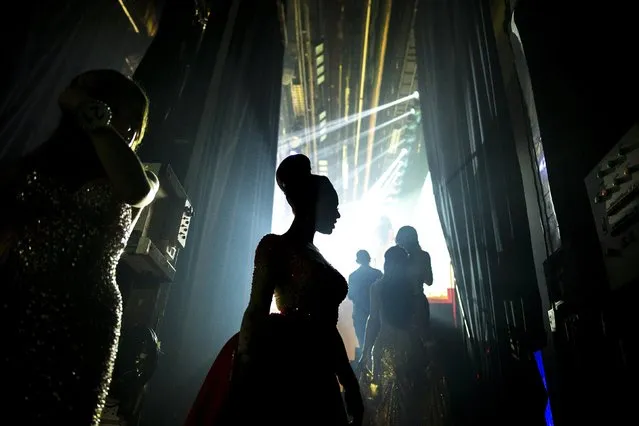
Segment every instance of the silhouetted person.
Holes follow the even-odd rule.
[[[363,405],[356,376],[351,368],[347,352],[337,328],[338,308],[347,295],[347,283],[343,276],[328,263],[313,244],[314,233],[331,234],[339,217],[337,193],[327,177],[311,174],[311,162],[305,155],[292,155],[283,160],[276,172],[277,182],[292,208],[295,218],[289,230],[282,235],[266,235],[257,246],[250,302],[243,319],[240,333],[229,341],[215,361],[187,421],[188,426],[252,424],[304,425],[308,424],[346,426],[348,421],[339,385],[344,386],[346,407],[358,426],[362,422]],[[269,314],[273,295],[280,314]],[[229,404],[219,404],[226,394],[230,397]],[[212,411],[222,405],[222,418]],[[232,379],[229,384],[229,371],[234,360]]]
[[[348,282],[349,286],[349,297],[353,304],[353,311],[352,316],[354,328],[359,345],[356,357],[358,358],[364,345],[364,335],[366,326],[366,322],[370,312],[370,289],[373,283],[382,277],[382,272],[370,266],[371,259],[369,253],[365,250],[359,250],[356,255],[356,262],[360,265],[359,268],[350,274]]]
[[[430,255],[422,249],[419,243],[417,231],[411,226],[403,226],[398,231],[396,235],[395,241],[397,245],[405,249],[409,255],[409,263],[408,268],[409,278],[413,284],[415,292],[421,295],[424,295],[423,287],[424,283],[430,287],[433,283],[433,276]],[[430,319],[430,309],[428,299],[424,296],[425,306],[428,312],[428,319]]]
[[[77,77],[58,99],[62,114],[59,126],[49,140],[18,162],[0,169],[0,278],[4,300],[0,308],[2,333],[5,343],[0,363],[0,376],[7,392],[3,398],[3,407],[19,416],[21,424],[51,425],[55,424],[98,425],[108,392],[118,344],[122,311],[121,295],[116,282],[116,267],[128,239],[135,210],[152,201],[159,186],[156,176],[147,173],[134,152],[146,129],[149,101],[138,85],[117,71],[88,71]]]
[[[394,246],[385,252],[384,277],[375,282],[371,289],[371,299],[370,314],[367,324],[365,341],[359,370],[363,372],[362,388],[371,390],[370,381],[377,386],[377,395],[371,395],[371,409],[367,411],[372,426],[382,426],[447,425],[450,419],[447,379],[437,358],[427,346],[426,312],[423,308],[423,296],[414,292],[414,283],[410,275],[410,261],[408,253],[402,247]]]

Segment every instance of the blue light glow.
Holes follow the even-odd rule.
[[[548,390],[547,385],[545,371],[541,351],[538,351],[534,353],[535,360],[545,389]],[[550,400],[548,400],[545,411],[545,418],[547,426],[554,426],[554,422],[550,405]]]

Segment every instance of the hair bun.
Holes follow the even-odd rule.
[[[309,158],[302,154],[296,154],[287,157],[281,162],[276,171],[276,177],[277,183],[280,188],[285,194],[289,193],[294,186],[304,185],[304,183],[311,175],[311,163]]]

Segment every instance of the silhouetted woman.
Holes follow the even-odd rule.
[[[301,154],[285,158],[277,170],[277,181],[293,210],[295,218],[289,230],[282,235],[267,235],[260,242],[256,250],[251,296],[242,324],[240,333],[229,341],[216,360],[194,405],[187,421],[188,426],[220,424],[336,425],[347,425],[347,416],[339,385],[344,386],[346,406],[356,425],[360,423],[363,409],[357,379],[350,366],[346,350],[337,329],[338,307],[347,295],[347,283],[343,276],[328,263],[313,244],[314,233],[331,234],[339,217],[337,193],[327,177],[311,174],[310,160]],[[280,313],[269,315],[269,309],[274,295]],[[233,373],[230,382],[228,373],[233,363]]]
[[[426,426],[445,425],[448,420],[448,393],[445,379],[427,347],[427,330],[424,317],[427,313],[423,308],[423,298],[414,291],[409,269],[410,262],[408,253],[402,247],[394,246],[385,253],[384,276],[371,287],[371,308],[366,330],[364,349],[360,365],[363,371],[362,380],[364,385],[371,386],[367,395],[371,401],[370,418],[371,426]]]
[[[419,243],[417,231],[411,226],[403,226],[398,231],[395,238],[395,243],[406,250],[409,254],[408,277],[413,284],[416,293],[420,295],[423,299],[423,303],[427,311],[426,321],[430,322],[430,308],[428,300],[424,295],[423,284],[430,286],[433,284],[433,277],[430,254],[422,249]]]
[[[142,207],[152,201],[158,188],[157,177],[146,173],[134,151],[144,135],[148,112],[148,99],[137,84],[116,71],[103,70],[84,73],[75,79],[59,98],[62,118],[53,136],[36,150],[18,162],[0,168],[0,242],[0,278],[3,301],[0,307],[2,334],[5,343],[1,357],[2,384],[6,391],[1,403],[16,416],[18,424],[49,425],[60,424],[97,425],[107,396],[117,349],[122,309],[121,295],[115,280],[115,269],[128,238],[132,221],[132,209]]]

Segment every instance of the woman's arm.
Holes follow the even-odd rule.
[[[282,255],[279,251],[279,237],[275,235],[267,235],[260,242],[257,247],[255,256],[253,278],[249,305],[245,311],[241,325],[238,348],[238,353],[241,360],[247,361],[253,353],[257,339],[269,313],[276,283],[281,270],[280,259]]]
[[[381,280],[374,283],[371,287],[370,298],[371,298],[370,307],[370,314],[366,326],[364,342],[364,346],[362,352],[362,359],[370,357],[376,339],[379,333],[381,325],[380,312],[379,288],[382,284]]]
[[[146,170],[136,155],[129,146],[112,128],[100,128],[90,132],[89,135],[96,153],[113,187],[115,195],[124,202],[134,207],[144,207],[152,202],[159,188],[159,181],[153,173]]]
[[[344,390],[344,395],[347,411],[352,420],[351,424],[361,426],[363,417],[364,407],[357,377],[350,365],[350,361],[342,339],[336,326],[333,335],[333,353],[335,357],[335,372],[338,379]]]
[[[80,127],[86,130],[87,134],[113,188],[114,194],[122,201],[132,206],[141,208],[149,204],[154,198],[159,188],[159,182],[147,172],[128,142],[109,124],[105,125],[104,118],[107,114],[100,107],[83,110],[83,103],[88,102],[92,103],[97,102],[88,97],[84,89],[80,88],[69,88],[60,95],[59,102],[64,113],[69,114]]]
[[[431,286],[433,283],[433,275],[431,262],[431,258],[428,252],[420,249],[419,250],[410,255],[416,257],[413,264],[416,269],[416,273],[419,274],[418,279],[424,284]]]
[[[424,250],[424,269],[425,267],[424,276],[424,283],[430,287],[433,283],[433,275],[430,255],[426,252]]]
[[[359,386],[357,378],[350,364],[350,360],[342,338],[337,328],[335,328],[333,336],[333,349],[335,365],[335,373],[341,385],[346,389],[352,389]]]

